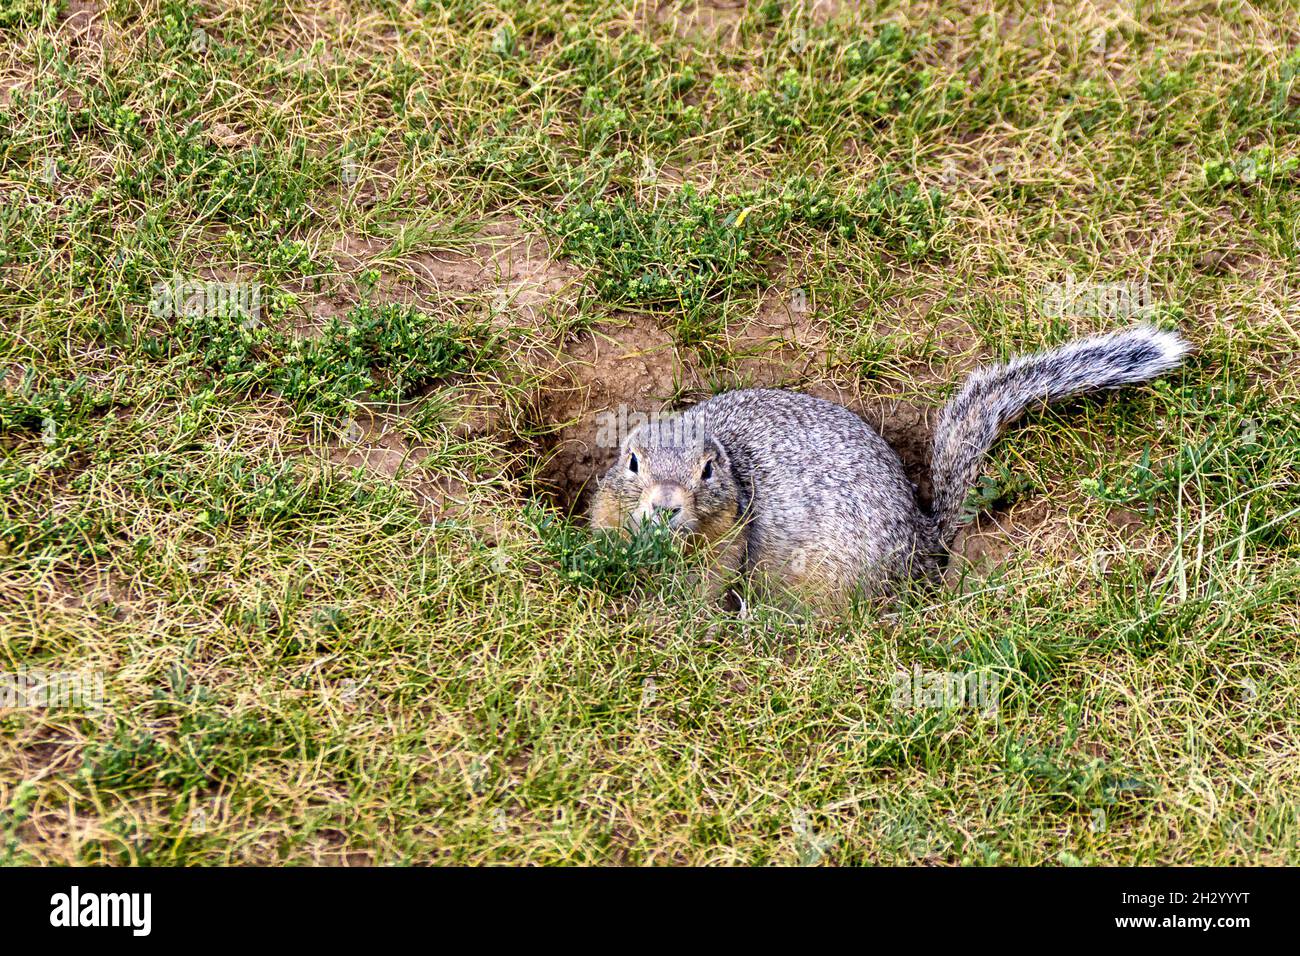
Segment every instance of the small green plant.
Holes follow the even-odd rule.
[[[932,44],[928,34],[912,32],[895,23],[884,23],[868,38],[847,37],[831,26],[799,27],[789,41],[790,56],[774,63],[757,88],[726,75],[717,76],[712,87],[722,113],[730,123],[733,135],[750,144],[781,143],[792,149],[815,136],[836,140],[853,134],[885,130],[924,131],[958,120],[964,114],[955,107],[968,96],[965,78],[958,76],[944,77],[922,58]]]
[[[193,216],[278,235],[304,225],[310,214],[307,199],[312,186],[311,171],[313,160],[308,156],[305,140],[299,140],[282,151],[273,153],[255,146],[231,150],[212,145],[198,121],[177,129],[167,125],[157,131],[157,151],[137,170],[124,171],[118,180],[127,196],[143,198],[161,187],[191,209]]]
[[[18,28],[31,28],[43,22],[53,22],[63,7],[62,0],[0,0],[0,29],[7,30]]]
[[[741,197],[761,210],[760,222],[768,232],[775,233],[792,224],[805,226],[852,241],[864,235],[881,239],[886,247],[911,259],[923,257],[932,247],[932,241],[944,222],[944,195],[936,188],[926,189],[913,182],[901,182],[887,171],[872,179],[864,188],[834,189],[824,181],[817,182],[805,176],[796,177],[778,186],[771,186]]]
[[[673,145],[701,130],[703,114],[699,105],[688,100],[688,96],[698,85],[700,70],[695,61],[701,58],[673,42],[655,43],[633,31],[622,31],[607,40],[576,24],[565,30],[554,55],[554,65],[572,78],[568,84],[575,99],[579,118],[577,141],[582,148],[607,153],[646,142],[661,146]]]
[[[936,189],[925,190],[913,182],[900,185],[888,174],[882,174],[860,190],[836,191],[826,184],[802,177],[729,196],[702,195],[689,183],[667,198],[644,203],[624,197],[583,202],[544,219],[548,228],[560,238],[563,253],[594,269],[597,296],[614,305],[678,309],[688,325],[703,317],[743,290],[765,287],[769,281],[763,266],[770,255],[783,246],[787,230],[799,226],[829,232],[849,241],[864,233],[882,240],[886,246],[912,259],[926,255],[943,221],[943,195]]]
[[[1181,95],[1194,88],[1196,79],[1193,67],[1189,65],[1183,69],[1167,71],[1156,69],[1145,72],[1141,79],[1139,87],[1143,97],[1154,106],[1165,109]]]
[[[126,791],[161,785],[183,793],[232,778],[260,759],[273,759],[290,752],[314,751],[317,745],[311,741],[300,741],[284,718],[249,711],[227,716],[208,705],[187,706],[174,731],[154,733],[132,730],[120,724],[109,739],[87,747],[82,773],[101,790]]]
[[[71,380],[56,378],[51,380],[43,387],[37,387],[34,370],[28,368],[16,390],[0,392],[0,434],[12,431],[40,431],[47,444],[54,444],[69,424],[80,420],[109,403],[109,397],[89,387],[87,380],[83,375]]]
[[[343,317],[331,319],[318,338],[296,338],[254,322],[237,311],[224,310],[180,317],[179,336],[184,346],[199,358],[201,365],[229,385],[253,385],[277,393],[300,409],[337,415],[363,396],[378,402],[406,402],[434,380],[473,369],[491,350],[485,329],[460,327],[406,305],[361,303]]]
[[[1034,483],[1023,475],[1013,472],[1007,465],[996,461],[993,466],[995,474],[982,474],[964,501],[960,519],[962,523],[970,523],[983,513],[997,509],[1005,509],[1034,489]]]
[[[1064,725],[1061,736],[1049,743],[1035,743],[1023,737],[1005,735],[1002,740],[1002,767],[1009,780],[1039,793],[1058,806],[1086,810],[1100,810],[1111,815],[1128,813],[1155,795],[1155,789],[1148,781],[1124,771],[1103,758],[1080,753],[1076,748],[1080,733],[1080,709],[1077,703],[1069,702],[1059,716]]]
[[[760,279],[747,243],[746,208],[716,196],[701,195],[689,184],[668,199],[646,205],[624,198],[583,202],[545,220],[560,239],[565,253],[581,262],[598,268],[597,291],[604,300],[618,304],[694,306]]]
[[[646,583],[679,558],[671,532],[664,526],[653,523],[642,524],[631,534],[602,530],[592,531],[538,509],[529,518],[562,578],[572,586],[598,589],[613,594],[625,594]]]
[[[85,749],[82,774],[100,788],[119,790],[149,786],[154,780],[166,753],[165,747],[152,734],[142,731],[134,732],[120,723],[108,740],[91,744]]]
[[[268,526],[310,521],[330,505],[332,498],[341,497],[320,472],[311,471],[294,462],[253,462],[242,456],[228,456],[199,471],[182,459],[141,462],[134,474],[136,490],[149,499],[167,503],[171,508],[191,510],[198,514],[203,528],[217,528],[239,520],[254,519]]]
[[[29,781],[25,781],[14,787],[8,807],[0,807],[0,858],[0,865],[11,866],[24,861],[27,855],[21,851],[18,830],[31,816],[32,806],[38,795],[37,787]]]
[[[1226,188],[1236,186],[1250,186],[1258,183],[1262,186],[1271,186],[1288,180],[1300,166],[1300,157],[1278,158],[1272,146],[1263,145],[1242,156],[1232,159],[1213,159],[1206,161],[1203,167],[1204,180],[1208,186]]]

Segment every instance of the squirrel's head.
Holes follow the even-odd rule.
[[[739,490],[727,455],[721,444],[706,434],[694,422],[679,417],[642,424],[630,432],[621,445],[618,458],[600,482],[595,519],[598,525],[634,528],[645,521],[661,522],[674,532],[683,536],[702,535],[711,542],[731,529],[738,515]]]

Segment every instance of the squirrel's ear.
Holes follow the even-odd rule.
[[[630,430],[624,438],[619,449],[620,456],[625,455],[632,446],[634,441],[641,435],[645,428],[644,424],[640,424]]]
[[[707,458],[711,457],[718,466],[723,469],[730,469],[730,462],[725,450],[720,443],[711,437],[705,440],[703,455]]]

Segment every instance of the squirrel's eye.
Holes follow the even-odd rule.
[[[638,473],[638,459],[634,452],[629,454],[628,467],[629,472],[634,473]]]
[[[713,475],[713,462],[710,458],[705,464],[701,472],[701,480],[706,481],[710,480]]]

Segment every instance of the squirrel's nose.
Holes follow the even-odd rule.
[[[653,507],[655,517],[666,522],[670,522],[679,517],[682,511],[682,505],[672,504],[655,503]]]
[[[681,522],[686,501],[682,487],[673,483],[665,482],[652,487],[643,498],[637,514],[638,521],[650,520],[674,527]]]

